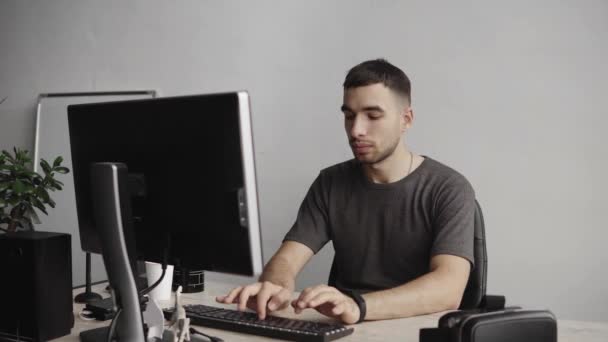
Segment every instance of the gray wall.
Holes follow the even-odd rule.
[[[300,202],[319,169],[350,157],[341,123],[341,83],[348,68],[362,60],[382,56],[405,69],[412,80],[415,124],[407,139],[413,150],[447,163],[465,174],[475,187],[486,214],[490,266],[489,292],[506,295],[510,303],[533,308],[550,308],[561,318],[608,321],[607,264],[608,181],[605,177],[608,160],[606,135],[600,133],[608,126],[606,103],[608,71],[608,3],[604,1],[440,1],[187,1],[156,1],[1,1],[0,6],[0,97],[9,97],[0,107],[0,147],[33,146],[35,101],[40,92],[158,89],[163,96],[245,89],[251,92],[265,260],[273,254],[293,220]],[[332,251],[328,247],[306,267],[297,284],[301,287],[326,281]]]

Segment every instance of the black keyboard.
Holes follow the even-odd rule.
[[[264,320],[260,320],[256,313],[225,309],[203,305],[183,305],[191,324],[244,333],[294,341],[313,342],[323,342],[332,341],[351,334],[354,329],[340,324],[336,324],[322,323],[271,316],[267,316]],[[163,309],[165,318],[170,319],[174,309]]]

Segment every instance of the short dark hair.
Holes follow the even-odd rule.
[[[411,103],[411,86],[410,81],[406,74],[400,69],[384,59],[376,59],[362,62],[350,69],[346,76],[343,86],[345,90],[347,89],[365,86],[374,84],[381,83],[398,94],[404,97]]]

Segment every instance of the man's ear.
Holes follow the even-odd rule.
[[[413,109],[408,105],[406,109],[404,111],[402,115],[402,132],[404,132],[408,129],[413,125],[414,115]]]

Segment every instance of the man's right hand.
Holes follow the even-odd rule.
[[[238,304],[238,310],[243,311],[248,308],[257,312],[260,319],[265,319],[266,315],[271,312],[281,310],[287,307],[290,303],[293,291],[287,288],[272,283],[268,281],[259,282],[245,286],[241,286],[233,289],[227,296],[220,296],[216,297],[216,302],[227,304]]]

